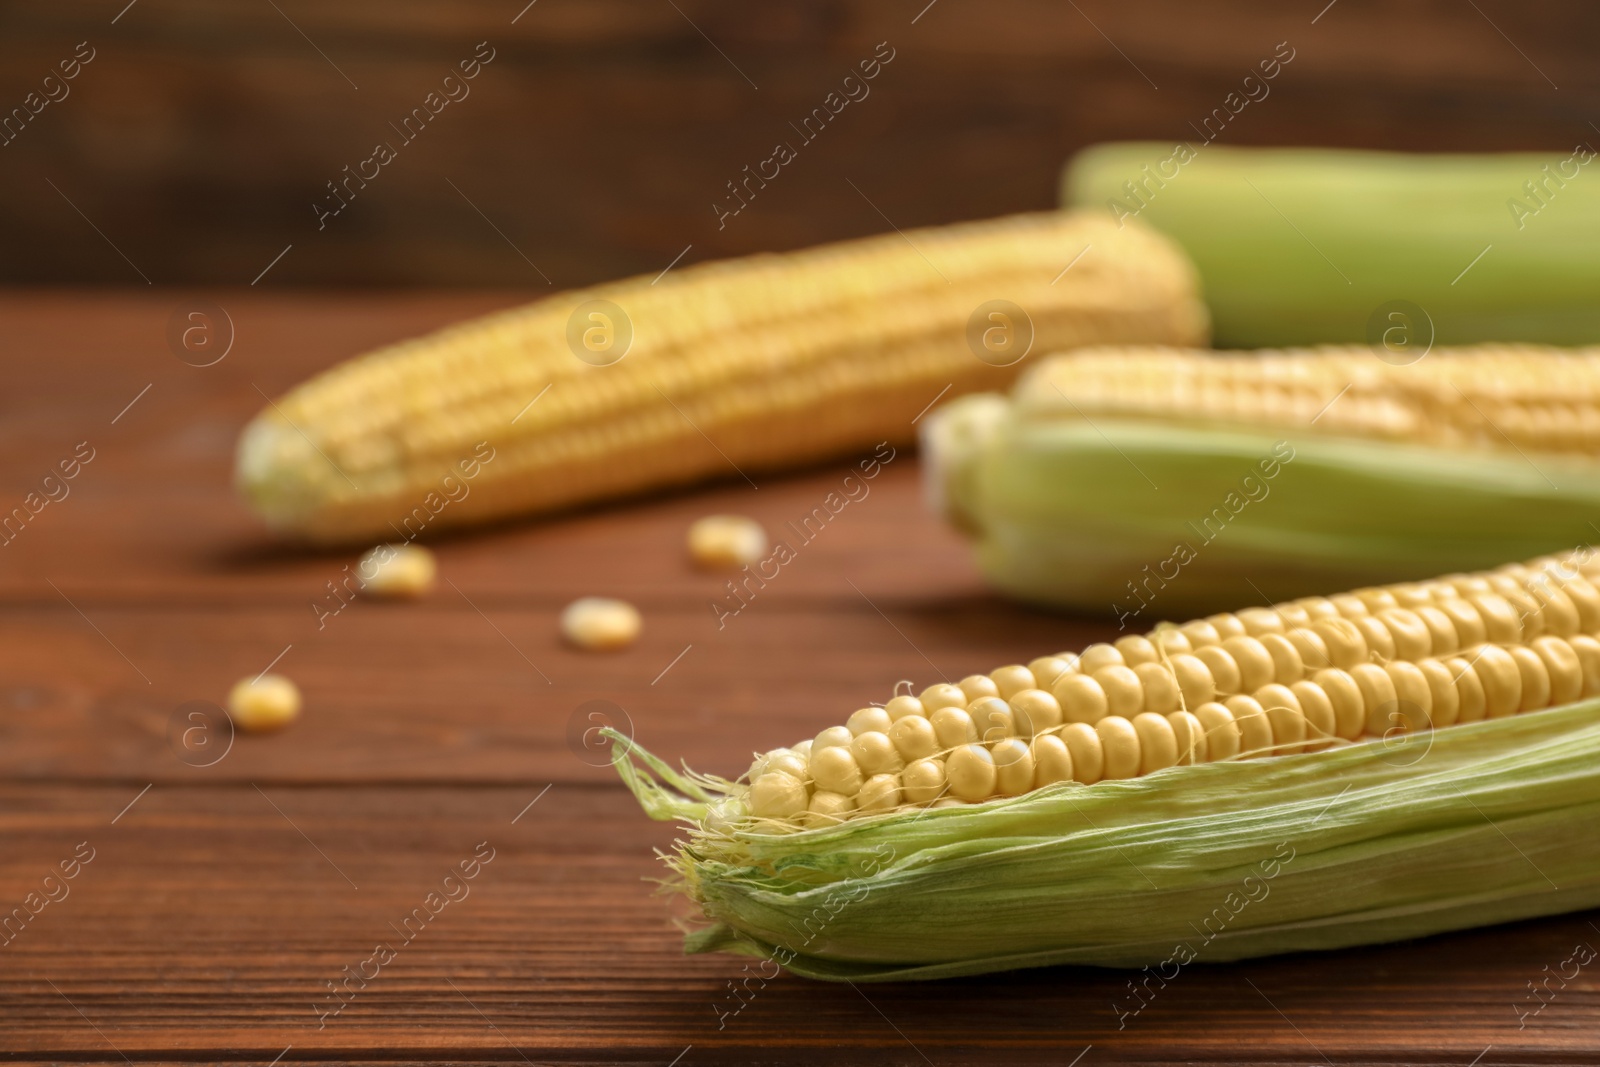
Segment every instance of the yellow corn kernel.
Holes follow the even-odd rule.
[[[364,555],[358,566],[358,575],[361,581],[361,590],[369,595],[398,598],[418,597],[430,592],[436,580],[437,566],[433,553],[416,544],[384,544],[376,547]]]
[[[760,523],[742,515],[708,515],[692,523],[687,534],[687,544],[690,557],[697,567],[708,570],[735,569],[758,562],[766,555],[769,546],[768,535]]]
[[[572,602],[562,612],[559,624],[562,635],[572,644],[581,649],[592,651],[619,650],[630,645],[637,639],[642,626],[640,614],[630,603],[616,599],[593,597],[586,597]]]
[[[299,716],[302,706],[302,697],[296,685],[286,677],[274,674],[263,674],[255,678],[241,680],[232,687],[227,698],[227,709],[232,720],[239,729],[246,732],[267,732],[283,728]]]

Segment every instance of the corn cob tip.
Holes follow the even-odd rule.
[[[1003,425],[1012,408],[1011,401],[998,393],[981,393],[959,398],[930,413],[919,432],[925,498],[932,510],[958,529],[971,533],[976,532],[975,517],[964,509],[963,502],[974,498],[974,493],[962,491],[961,484],[970,474],[973,462]]]
[[[241,433],[235,458],[235,483],[253,510],[270,526],[279,531],[300,529],[323,495],[338,489],[325,483],[322,473],[338,478],[328,461],[318,454],[312,442],[297,432],[281,417],[269,410],[255,417]]]

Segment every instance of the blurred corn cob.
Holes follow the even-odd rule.
[[[762,955],[809,977],[858,980],[925,978],[1061,963],[1124,966],[1225,959],[1393,940],[1600,904],[1600,842],[1591,831],[1600,801],[1600,557],[1587,548],[1523,565],[1241,610],[1004,667],[863,707],[813,739],[762,754],[737,781],[677,771],[615,733],[614,764],[652,817],[686,821],[690,836],[668,859],[679,889],[700,905],[710,925],[690,934],[686,948]]]
[[[1600,305],[1592,298],[1600,278],[1593,251],[1600,239],[1600,183],[1584,173],[1596,156],[1589,142],[1540,153],[1414,154],[1305,148],[1236,148],[1204,143],[1149,142],[1098,145],[1075,156],[1064,175],[1062,204],[1152,226],[1174,238],[1196,262],[1220,347],[1242,347],[1379,341],[1402,301],[1413,328],[1440,345],[1512,340],[1575,344],[1600,342]]]
[[[922,420],[929,482],[948,517],[972,536],[983,572],[999,587],[1023,599],[1116,615],[1127,625],[1154,612],[1207,611],[1242,601],[1299,596],[1352,585],[1417,577],[1441,569],[1466,570],[1588,542],[1600,511],[1600,350],[1559,350],[1525,345],[1436,351],[1412,365],[1392,366],[1362,347],[1234,355],[1161,349],[1092,350],[1043,360],[1019,383],[1011,399],[988,395],[963,398]]]
[[[319,375],[271,404],[243,431],[236,468],[247,500],[274,527],[321,542],[389,537],[417,514],[429,532],[509,515],[533,513],[713,478],[787,468],[881,443],[914,438],[913,419],[940,394],[952,396],[1008,383],[1030,325],[1015,316],[978,322],[973,314],[988,301],[1009,300],[1030,320],[1034,352],[1102,342],[1196,343],[1206,335],[1192,269],[1166,239],[1095,216],[1040,213],[680,269],[568,293],[371,353]],[[999,325],[995,356],[968,341]],[[444,499],[443,478],[465,486],[445,507],[424,502]]]

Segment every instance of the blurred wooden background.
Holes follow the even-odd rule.
[[[1182,137],[1283,40],[1297,58],[1224,132],[1227,144],[1301,143],[1417,149],[1564,149],[1599,134],[1600,76],[1588,51],[1600,28],[1600,8],[1575,2],[1488,0],[1223,0],[1199,5],[1182,0],[836,0],[750,4],[726,0],[389,0],[317,4],[304,0],[99,0],[84,4],[13,3],[0,8],[0,114],[10,114],[84,40],[96,57],[0,151],[0,283],[241,284],[267,285],[490,285],[541,290],[663,268],[682,252],[688,262],[905,227],[1051,206],[1059,165],[1077,147],[1103,139]],[[720,229],[713,207],[745,165],[762,161],[883,40],[895,59],[745,210]],[[482,40],[495,60],[321,232],[312,205],[397,125]]]

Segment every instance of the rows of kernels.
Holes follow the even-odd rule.
[[[811,741],[811,767],[797,750],[775,750],[752,767],[751,811],[758,816],[820,824],[863,812],[949,800],[974,802],[1067,781],[1085,784],[1146,774],[1178,764],[1320,750],[1334,743],[1533,711],[1600,693],[1600,622],[1600,561],[1552,559],[1480,575],[1462,575],[1246,610],[1039,659],[895,697],[884,707],[865,707]],[[790,782],[754,784],[768,774],[783,774]],[[796,787],[810,799],[798,809]]]
[[[1523,346],[1485,346],[1476,350],[1436,351],[1426,363],[1397,368],[1374,362],[1364,347],[1224,355],[1167,349],[1083,351],[1045,363],[1018,392],[1024,406],[1090,419],[1103,412],[1190,420],[1198,410],[1217,420],[1303,428],[1314,420],[1316,431],[1450,445],[1465,443],[1502,450],[1508,440],[1515,446],[1589,453],[1600,451],[1600,351],[1567,352]]]

